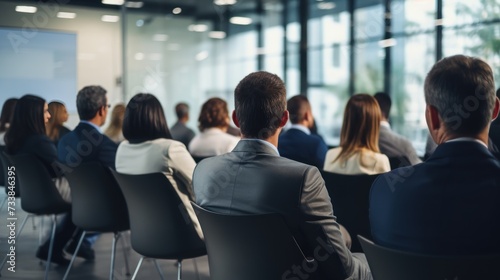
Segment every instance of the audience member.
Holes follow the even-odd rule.
[[[279,142],[278,149],[281,156],[307,164],[316,166],[320,169],[324,167],[325,157],[328,147],[320,136],[312,134],[310,130],[313,126],[314,120],[311,107],[307,97],[300,94],[289,99],[287,103],[287,108],[289,112],[290,116],[291,127],[279,136]]]
[[[66,108],[64,104],[57,101],[53,101],[48,104],[48,109],[51,116],[46,126],[47,132],[47,136],[55,143],[56,147],[60,138],[61,138],[71,130],[66,127],[62,124],[68,120],[68,113]]]
[[[124,140],[122,129],[125,111],[125,105],[120,103],[120,104],[115,105],[111,113],[111,118],[109,126],[107,128],[104,133],[107,136],[114,142],[118,144]]]
[[[200,237],[203,236],[198,220],[191,205],[190,201],[194,201],[192,187],[192,175],[196,164],[184,145],[180,142],[172,140],[162,106],[156,97],[150,94],[144,93],[139,93],[132,98],[126,108],[123,131],[126,140],[119,145],[116,157],[116,167],[118,172],[129,174],[144,174],[156,172],[161,172],[165,174],[179,196],[185,207]]]
[[[329,196],[319,170],[315,167],[280,157],[277,149],[279,134],[288,119],[288,112],[286,108],[286,90],[283,81],[276,75],[261,71],[250,74],[239,83],[235,90],[235,110],[232,115],[234,123],[241,129],[243,138],[232,152],[203,160],[197,165],[193,177],[193,186],[197,204],[207,209],[221,213],[232,214],[258,214],[272,212],[282,214],[286,222],[306,256],[317,256],[318,266],[314,276],[298,267],[292,272],[302,279],[312,279],[316,276],[320,279],[372,279],[364,254],[352,254],[347,247],[335,217]]]
[[[426,105],[425,115],[430,133],[438,146],[432,155],[423,163],[410,167],[404,167],[378,177],[371,188],[370,203],[370,220],[374,241],[379,244],[396,249],[419,253],[445,255],[458,255],[500,253],[500,208],[498,204],[500,197],[500,164],[487,149],[488,133],[491,120],[497,116],[499,109],[499,102],[495,95],[493,71],[485,62],[477,58],[460,55],[455,55],[441,60],[435,64],[427,75],[424,86]]]
[[[489,134],[490,143],[491,143],[496,146],[497,150],[498,149],[500,148],[500,118],[496,118],[491,124]],[[500,98],[500,88],[498,88],[496,92],[497,99],[498,98]],[[489,147],[491,146],[493,145],[489,145]],[[495,152],[499,152],[498,150]]]
[[[418,157],[414,148],[411,142],[402,136],[392,131],[389,121],[390,110],[392,103],[390,96],[388,94],[381,92],[377,92],[374,96],[378,103],[381,110],[381,115],[382,119],[380,124],[379,139],[379,144],[380,152],[388,157],[400,158],[408,161],[409,165],[417,164],[421,162],[420,158]]]
[[[70,191],[69,186],[65,178],[59,176],[62,172],[56,168],[61,165],[57,163],[57,154],[55,145],[46,135],[46,124],[49,120],[51,116],[48,110],[48,106],[44,99],[33,95],[25,95],[18,100],[10,127],[5,136],[6,146],[6,152],[11,155],[26,154],[30,154],[36,156],[54,179],[55,184],[63,199],[70,202]],[[71,219],[71,213],[66,213],[56,230],[53,247],[52,262],[61,265],[67,265],[70,261],[64,257],[63,249],[66,244],[72,237],[76,229]],[[47,261],[50,242],[50,237],[37,250],[36,257]]]
[[[340,146],[329,150],[326,155],[324,166],[324,170],[327,171],[342,174],[376,174],[386,172],[391,170],[389,160],[386,155],[381,154],[379,150],[378,140],[381,117],[380,109],[375,98],[367,94],[356,94],[350,98],[345,108],[343,123],[341,130],[340,141]]]
[[[109,167],[115,169],[115,160],[117,144],[102,133],[100,128],[105,122],[110,105],[107,104],[106,90],[99,86],[86,86],[78,92],[76,102],[78,114],[80,118],[80,122],[74,130],[68,133],[60,139],[58,146],[58,158],[70,168],[75,167],[84,162],[100,162]],[[77,254],[79,256],[89,260],[93,260],[95,255],[92,246],[95,242],[99,234],[87,234]],[[70,253],[74,253],[78,242],[71,242],[66,250]]]
[[[226,133],[230,121],[228,112],[227,103],[223,100],[219,98],[211,98],[203,104],[198,120],[200,133],[192,139],[189,145],[189,151],[193,156],[202,157],[208,157],[223,154],[231,151],[236,145],[240,139],[240,138],[230,135]]]
[[[170,128],[170,132],[172,136],[172,139],[182,142],[187,148],[190,142],[195,136],[195,132],[186,125],[189,120],[189,108],[188,104],[184,103],[179,103],[175,106],[175,110],[177,118],[177,122]]]
[[[0,144],[1,146],[5,146],[4,136],[9,127],[13,117],[16,104],[18,100],[17,98],[9,98],[4,102],[0,116]]]

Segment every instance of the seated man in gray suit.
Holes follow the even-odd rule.
[[[233,121],[241,130],[242,138],[233,151],[223,155],[205,159],[197,165],[193,177],[193,186],[197,204],[205,208],[216,212],[230,214],[268,213],[272,212],[282,214],[292,233],[306,255],[315,257],[318,263],[316,278],[301,267],[284,273],[283,279],[373,279],[363,254],[352,254],[347,247],[333,212],[333,207],[318,168],[281,157],[277,149],[279,135],[289,116],[286,106],[286,91],[284,83],[278,76],[265,72],[256,72],[248,75],[239,83],[235,90],[235,109],[232,115]]]
[[[170,128],[170,132],[173,139],[181,142],[187,147],[192,139],[194,138],[195,134],[193,130],[186,126],[186,124],[189,120],[189,108],[188,104],[184,103],[179,103],[175,106],[175,110],[178,121]]]
[[[389,115],[392,103],[390,97],[386,93],[381,92],[374,94],[374,97],[377,101],[380,107],[382,114],[382,119],[380,127],[379,140],[379,147],[381,152],[390,158],[405,158],[410,162],[401,162],[402,166],[409,165],[414,165],[420,163],[421,161],[410,141],[392,131],[389,122]]]

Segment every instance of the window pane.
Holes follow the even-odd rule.
[[[385,56],[385,50],[379,46],[378,41],[376,42],[360,43],[356,45],[354,50],[355,64],[355,93],[367,93],[371,94],[383,90],[383,60]]]
[[[444,26],[462,25],[475,22],[488,21],[494,19],[498,19],[500,16],[500,4],[498,0],[478,0],[474,1],[468,0],[443,0],[443,22]]]
[[[379,40],[383,38],[384,30],[384,8],[381,0],[376,1],[370,1],[372,2],[379,3],[368,6],[357,6],[354,13],[355,31],[355,40],[366,40],[370,39],[375,40]],[[363,4],[363,1],[356,1],[359,5]]]
[[[435,0],[391,0],[392,27],[392,33],[412,33],[427,30],[433,30],[435,27],[436,5]]]

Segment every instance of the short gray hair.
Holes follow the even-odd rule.
[[[95,117],[100,108],[107,105],[106,95],[107,91],[100,86],[86,86],[78,92],[77,99],[77,109],[79,116],[80,120],[89,120]]]

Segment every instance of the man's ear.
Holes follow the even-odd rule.
[[[427,105],[426,110],[426,118],[429,129],[430,130],[439,130],[439,129],[441,126],[441,121],[438,110],[433,106],[431,105]]]
[[[281,118],[279,127],[284,127],[288,121],[289,119],[289,111],[287,110],[286,109]]]
[[[232,115],[232,119],[234,123],[236,126],[236,127],[240,128],[239,122],[237,118],[235,110],[233,110]]]
[[[496,96],[495,101],[495,103],[492,116],[492,121],[496,119],[498,116],[500,108],[500,101]]]

